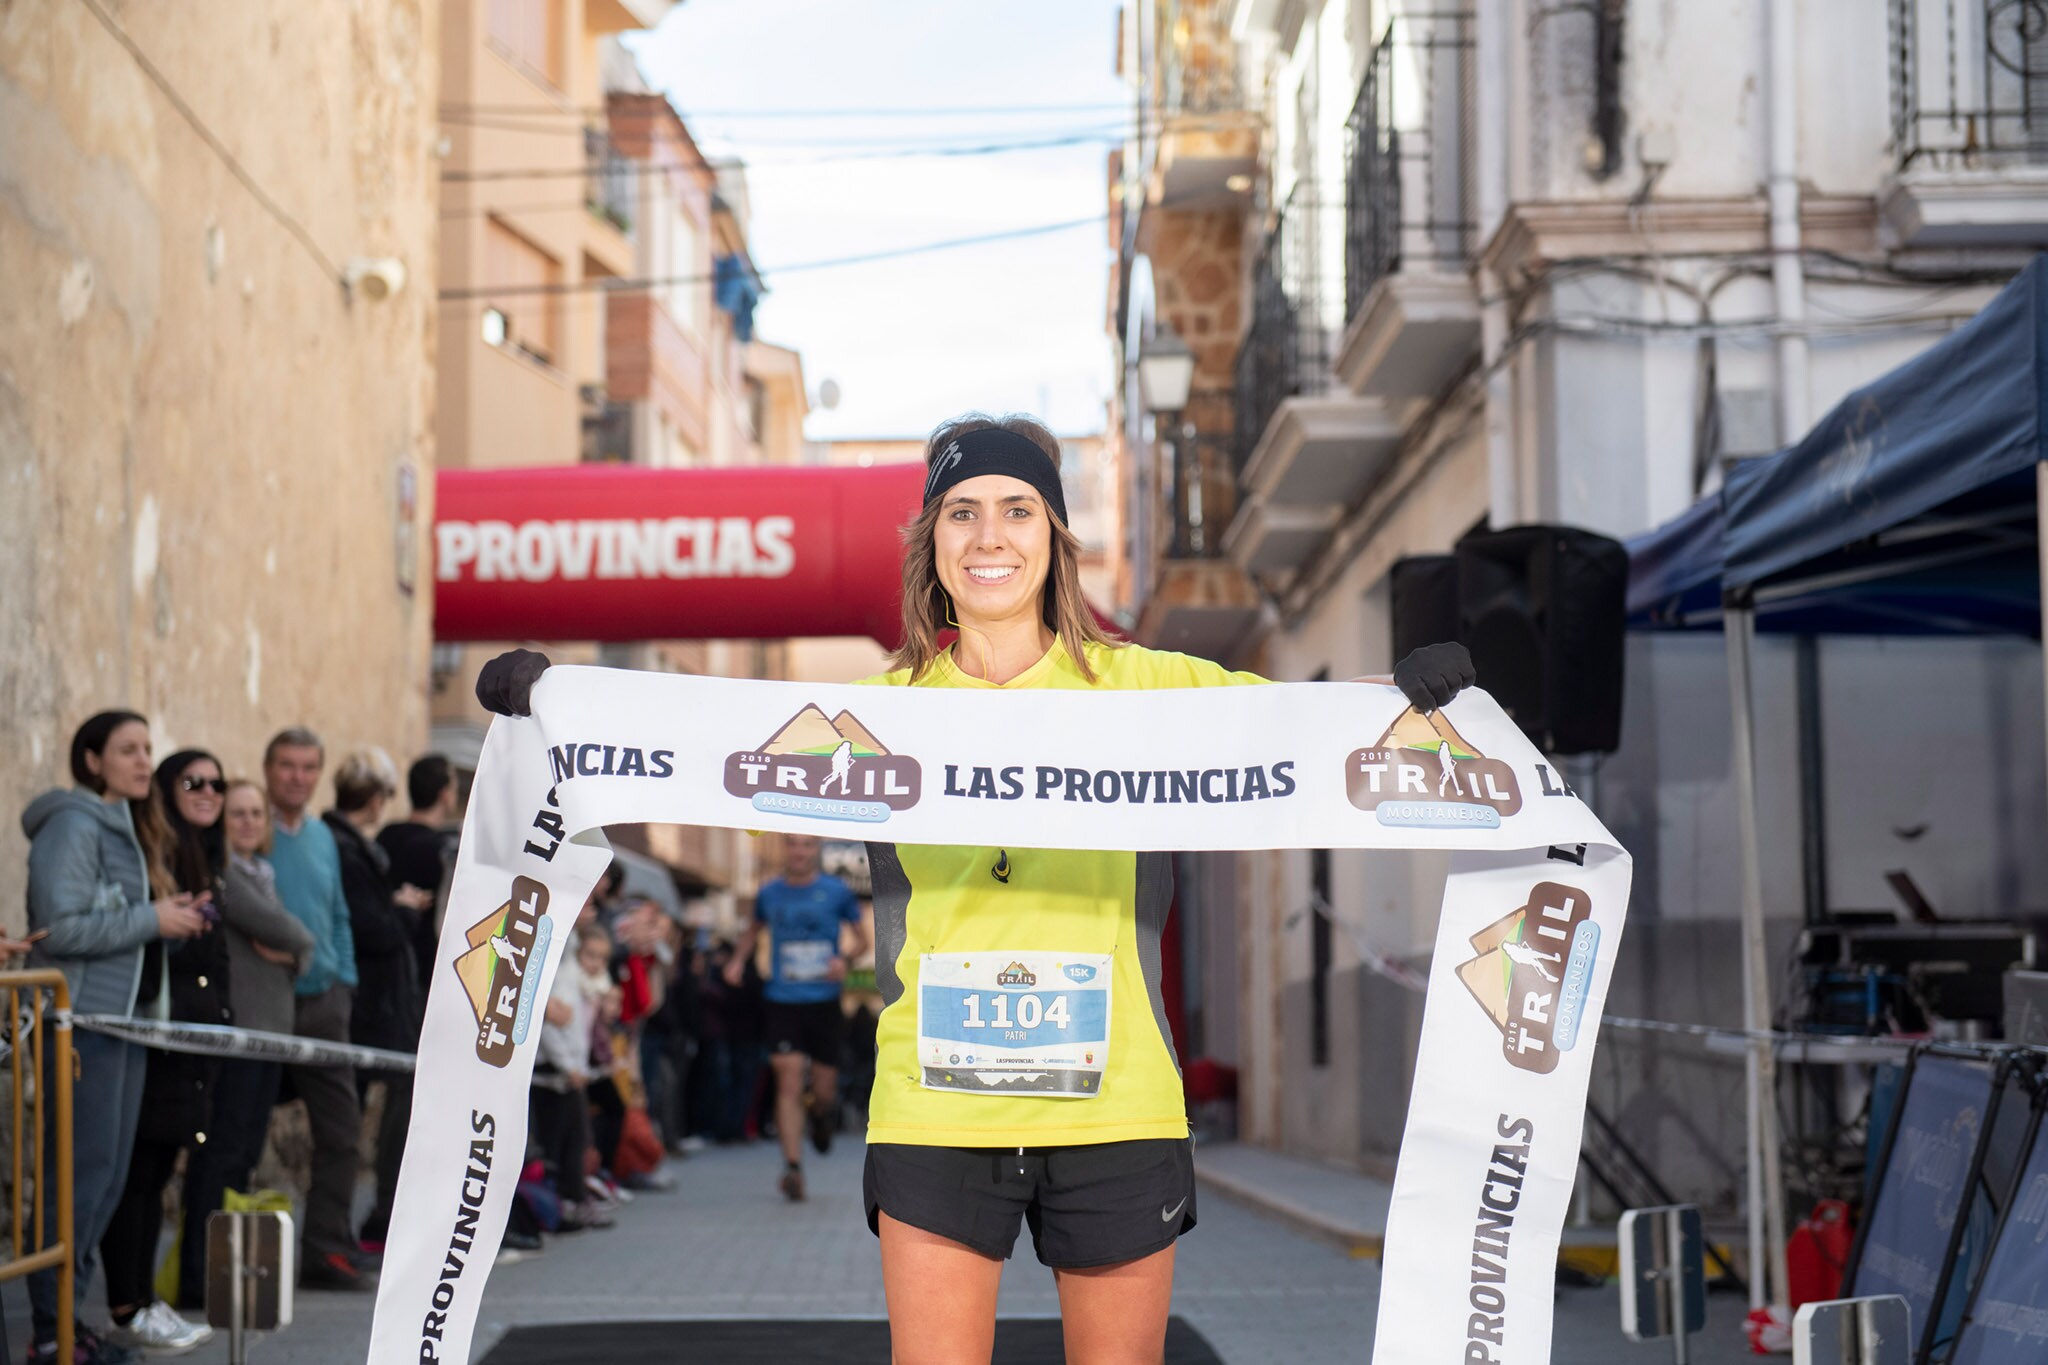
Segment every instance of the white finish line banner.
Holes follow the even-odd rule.
[[[428,1001],[408,1145],[379,1289],[371,1362],[468,1362],[477,1310],[524,1157],[529,1082],[546,995],[580,907],[610,859],[600,827],[616,823],[679,823],[929,844],[1144,850],[1355,848],[1452,850],[1386,1244],[1374,1360],[1382,1365],[1534,1365],[1549,1361],[1556,1250],[1577,1163],[1590,1065],[1630,891],[1630,859],[1488,696],[1470,690],[1439,714],[1418,715],[1390,685],[1319,683],[1161,691],[995,691],[810,685],[556,666],[535,687],[533,717],[493,722],[474,783]]]

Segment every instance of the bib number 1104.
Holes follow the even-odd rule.
[[[1012,995],[1002,992],[987,993],[968,993],[961,1000],[965,1015],[961,1026],[966,1028],[1033,1029],[1047,1023],[1065,1031],[1070,1026],[1070,1008],[1065,993],[1052,995],[1049,1005],[1039,995],[1029,993],[1015,996],[1015,1018],[1011,1017]],[[989,1002],[990,1018],[981,1017],[984,998]]]

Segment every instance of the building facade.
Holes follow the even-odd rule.
[[[1565,523],[1627,540],[1716,489],[1729,462],[1786,446],[1851,390],[1897,365],[1968,317],[2048,238],[2048,154],[2028,99],[2048,56],[2017,8],[1969,0],[1661,5],[1628,0],[1564,7],[1500,0],[1445,6],[1347,0],[1155,0],[1129,7],[1121,61],[1153,117],[1111,167],[1118,255],[1109,315],[1122,366],[1113,431],[1128,506],[1159,509],[1127,529],[1132,565],[1123,600],[1145,639],[1297,680],[1381,674],[1393,664],[1388,571],[1403,556],[1445,552],[1473,528]],[[1881,873],[1904,866],[1950,915],[1998,917],[2048,905],[2048,860],[2026,830],[2048,816],[2040,768],[2040,650],[2031,641],[1766,640],[1758,661],[1758,753],[1774,965],[1810,910],[1890,906]],[[1427,961],[1443,863],[1415,855],[1297,852],[1184,859],[1193,1049],[1241,1068],[1240,1128],[1251,1140],[1369,1167],[1398,1147],[1421,1002],[1371,968],[1375,960]],[[1609,1008],[1619,1014],[1733,1025],[1741,1018],[1727,670],[1717,636],[1630,640],[1621,748],[1577,769],[1580,788],[1636,858],[1636,891]],[[1603,1036],[1593,1096],[1682,1197],[1731,1210],[1741,1189],[1741,1063],[1611,1030]],[[1196,354],[1195,390],[1182,412],[1147,412],[1138,362],[1169,328]],[[1950,688],[1976,699],[1967,725],[1939,717]],[[1821,735],[1807,763],[1798,734]]]
[[[431,580],[424,553],[432,512],[438,271],[434,198],[439,29],[435,4],[381,0],[346,6],[284,6],[227,0],[198,9],[116,6],[105,25],[84,5],[37,0],[8,8],[0,45],[0,439],[0,742],[11,756],[0,785],[9,824],[38,790],[69,783],[69,735],[93,711],[123,706],[149,715],[159,756],[190,744],[215,750],[230,773],[255,773],[267,735],[296,722],[322,732],[331,755],[372,742],[405,759],[426,740]],[[0,861],[0,924],[21,924],[25,844]]]
[[[754,336],[752,311],[763,290],[747,249],[744,168],[709,162],[666,97],[649,89],[618,36],[659,23],[671,0],[449,0],[443,11],[442,104],[447,146],[441,213],[444,284],[440,442],[443,468],[627,464],[670,469],[798,463],[808,404],[800,356]],[[733,923],[754,882],[755,846],[727,830],[647,825],[610,831],[615,845],[661,863],[707,924]],[[790,645],[780,641],[545,642],[555,661],[745,677],[786,677]],[[470,694],[477,668],[502,645],[437,648],[433,676],[434,747],[473,768],[487,720]]]

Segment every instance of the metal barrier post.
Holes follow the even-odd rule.
[[[0,1282],[51,1269],[57,1276],[57,1358],[69,1362],[75,1351],[75,1271],[73,1205],[73,1055],[68,984],[59,970],[0,971],[8,1012],[2,1028],[10,1051],[8,1067],[13,1086],[10,1123],[14,1144],[9,1165],[13,1182],[9,1194],[11,1257],[0,1264]],[[32,1130],[36,1149],[32,1171],[24,1171],[23,1145]],[[35,1085],[34,1123],[25,1122],[25,1094],[30,1078]],[[30,1001],[27,1058],[23,1046],[23,992]],[[32,1222],[37,1250],[24,1253],[24,1229]],[[24,1211],[23,1189],[31,1184],[36,1194],[32,1211]],[[51,1241],[48,1210],[54,1203],[55,1239]],[[54,1187],[45,1183],[54,1173]]]
[[[1912,1355],[1912,1337],[1909,1307],[1902,1296],[1886,1295],[1813,1302],[1801,1306],[1794,1319],[1794,1365],[1906,1365]]]
[[[54,972],[55,1056],[57,1235],[63,1254],[58,1269],[58,1361],[70,1362],[74,1357],[75,1277],[73,1185],[73,1100],[74,1060],[68,986],[61,973]]]

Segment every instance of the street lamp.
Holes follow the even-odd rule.
[[[1137,364],[1140,389],[1146,409],[1156,417],[1179,413],[1186,407],[1196,367],[1196,358],[1183,340],[1169,328],[1163,328],[1142,344]]]
[[[1205,548],[1201,516],[1201,488],[1198,473],[1193,467],[1191,432],[1183,427],[1181,417],[1189,401],[1197,360],[1187,345],[1170,327],[1163,327],[1142,345],[1137,362],[1139,384],[1145,407],[1154,417],[1159,429],[1171,433],[1176,494],[1176,550],[1190,550],[1199,557]]]

